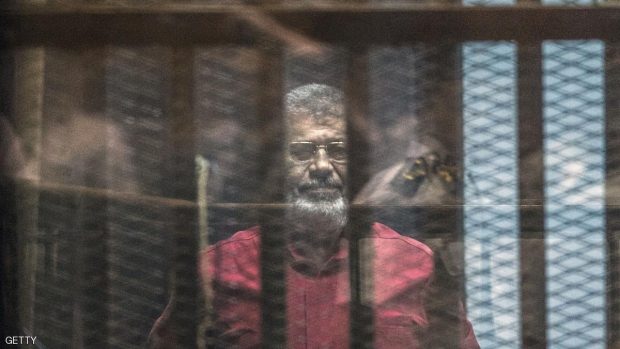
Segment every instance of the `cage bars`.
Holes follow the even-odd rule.
[[[259,84],[261,88],[259,92],[257,117],[259,122],[263,160],[260,165],[258,176],[262,191],[260,195],[263,203],[283,203],[285,199],[286,168],[284,162],[285,138],[285,120],[283,116],[283,48],[272,40],[262,40],[260,44],[262,68]],[[261,307],[262,345],[266,348],[282,348],[286,346],[286,293],[285,250],[286,232],[283,225],[283,209],[263,210],[259,212],[259,218],[261,229],[260,267],[261,283]]]
[[[310,11],[308,19],[299,18],[304,11],[273,10],[274,16],[287,24],[299,20],[296,28],[318,39],[333,42],[402,42],[413,40],[439,40],[445,37],[462,40],[477,39],[517,39],[522,43],[519,48],[519,191],[521,236],[522,320],[523,346],[542,349],[546,346],[543,187],[542,139],[541,62],[540,45],[523,45],[529,41],[538,41],[544,38],[613,38],[617,35],[620,12],[616,8],[598,9],[515,8],[511,9],[430,9],[377,13],[363,10],[343,10],[346,19],[339,18],[342,34],[327,29],[341,11]],[[179,42],[184,44],[204,42],[214,43],[231,42],[251,43],[243,25],[238,23],[231,12],[224,10],[194,13],[156,8],[153,12],[162,11],[164,16],[187,24],[176,30],[165,25],[150,33],[144,29],[163,22],[152,14],[129,9],[127,13],[110,13],[94,11],[6,12],[0,15],[2,21],[9,21],[2,34],[15,46],[41,43],[55,45],[97,45],[110,41],[129,43],[159,42],[166,43],[181,38]],[[617,229],[613,208],[607,206],[607,235],[609,244],[608,315],[608,347],[615,347],[619,341],[615,332],[618,322]],[[616,94],[617,49],[609,49],[607,57],[607,184],[612,183],[615,177],[615,147],[613,140],[616,135],[617,122],[611,119],[617,113]],[[267,86],[271,86],[261,104],[261,117],[269,124],[276,118],[282,126],[281,103],[282,83],[278,77],[281,56],[268,54],[265,61]],[[284,325],[282,302],[276,300],[274,313],[263,312],[264,330],[263,337],[268,345],[281,346],[285,340],[278,327]],[[363,82],[363,55],[351,62],[351,81]],[[282,276],[282,269],[263,270],[263,294],[268,290],[264,287]],[[364,84],[347,90],[351,101],[359,101],[364,94]],[[185,253],[178,258],[178,270],[196,261]],[[264,250],[282,248],[282,241],[266,239]],[[367,339],[373,337],[362,328],[353,326],[352,335]],[[179,238],[177,248],[187,246],[195,253],[196,244],[189,246],[194,239]],[[363,24],[369,22],[372,30],[369,36],[354,32]],[[279,256],[264,258],[262,265],[278,266]],[[180,73],[178,88],[191,81],[191,75]],[[395,25],[388,28],[382,25],[391,15],[395,15]],[[427,20],[445,24],[440,28],[431,25],[422,30]],[[185,36],[193,25],[195,33],[205,29],[209,34],[204,35],[192,34]],[[405,34],[389,35],[402,27],[411,27]],[[189,272],[184,282],[196,282],[196,274]],[[363,166],[361,159],[359,165],[354,160],[350,165],[350,171]],[[271,309],[272,301],[265,297],[263,307]],[[222,32],[212,31],[210,26],[227,28]],[[138,27],[138,33],[126,36],[122,35]],[[89,29],[84,31],[74,30],[85,24]],[[187,90],[174,98],[187,98]],[[282,290],[274,289],[277,298],[282,296]],[[275,230],[265,236],[280,236]],[[530,25],[523,30],[522,21],[527,21]],[[358,285],[360,280],[352,280],[351,286]],[[482,30],[490,27],[500,29],[496,31]],[[357,252],[353,247],[351,256],[352,260]],[[266,229],[271,229],[271,223],[265,222]],[[187,299],[197,298],[187,292]],[[188,147],[182,145],[186,157]],[[32,32],[24,31],[31,24]],[[274,145],[276,154],[281,146]],[[218,20],[206,24],[210,18]],[[281,194],[273,194],[281,200]],[[115,22],[121,25],[111,27]],[[189,161],[182,161],[184,167]]]
[[[166,196],[196,202],[198,196],[196,192],[194,134],[193,92],[194,50],[190,47],[180,46],[173,46],[171,54],[171,76],[167,104],[169,117],[169,133],[171,148],[168,161],[168,178],[173,181],[167,186],[171,192]],[[201,292],[200,281],[196,259],[199,252],[200,240],[197,221],[198,211],[196,204],[195,208],[179,207],[174,208],[172,224],[174,235],[174,297],[173,325],[178,335],[178,346],[188,348],[197,346],[199,340],[203,339],[204,333],[198,333],[201,317],[205,315],[205,306]]]
[[[614,39],[620,30],[620,8],[612,6],[604,7],[544,7],[529,5],[514,7],[465,7],[451,6],[435,7],[401,6],[397,8],[360,4],[352,6],[336,6],[319,9],[285,6],[265,6],[261,7],[192,5],[157,5],[126,7],[82,5],[70,6],[34,6],[7,8],[0,14],[0,23],[3,23],[2,37],[10,46],[35,45],[60,46],[99,45],[104,42],[139,45],[150,44],[230,44],[253,45],[261,35],[261,30],[247,19],[255,15],[266,16],[293,33],[321,42],[337,44],[398,44],[417,41],[442,41],[509,40],[530,41],[566,39]]]
[[[465,298],[463,273],[464,259],[463,246],[464,230],[462,205],[453,205],[451,215],[436,217],[439,221],[436,228],[444,233],[425,240],[433,249],[435,266],[426,302],[430,326],[424,331],[423,347],[448,349],[460,347],[463,336],[461,324],[462,319],[460,314]],[[463,138],[462,52],[460,43],[450,42],[442,44],[429,45],[434,54],[427,57],[427,64],[437,65],[437,70],[429,70],[438,75],[425,77],[432,87],[424,98],[422,110],[423,122],[433,124],[424,126],[436,131],[438,139],[454,159],[457,168],[462,169],[464,149]],[[459,172],[455,181],[461,184],[457,186],[454,203],[463,203],[463,171]],[[422,207],[421,215],[435,215],[436,207]],[[415,225],[409,229],[418,229]]]
[[[540,44],[527,44],[521,43],[518,47],[518,146],[519,210],[520,240],[521,308],[521,326],[523,346],[529,348],[546,348],[546,283],[545,268],[544,181],[542,97],[542,56]]]
[[[605,101],[606,107],[605,136],[605,205],[607,253],[607,318],[607,348],[620,348],[620,334],[618,330],[620,326],[620,214],[617,209],[620,202],[620,123],[618,119],[620,115],[620,101],[618,97],[620,93],[620,46],[618,42],[607,42],[605,56]]]
[[[352,47],[348,54],[347,78],[345,86],[345,107],[347,119],[347,137],[348,157],[346,182],[347,186],[347,194],[351,203],[354,196],[369,179],[368,166],[369,159],[368,124],[368,55],[367,48]],[[350,348],[372,348],[374,335],[373,322],[373,301],[372,297],[374,290],[372,270],[372,259],[362,260],[362,256],[372,258],[373,252],[370,247],[365,249],[365,254],[361,252],[363,242],[371,228],[370,216],[350,208],[345,234],[350,238],[349,251],[350,307],[349,328],[350,332],[349,341]]]
[[[11,77],[3,78],[11,88],[11,93],[3,94],[11,98],[12,106],[16,132],[21,138],[25,158],[30,160],[32,175],[38,176],[41,156],[41,129],[43,109],[42,105],[44,86],[44,69],[45,53],[42,47],[33,47],[16,50],[13,64],[3,64],[4,67],[15,67]],[[22,326],[32,331],[33,326],[33,310],[34,292],[36,280],[36,238],[37,232],[39,191],[25,185],[15,184],[17,192],[18,190],[16,206],[19,213],[16,229],[20,232],[19,240],[18,267],[21,278],[19,285],[19,290],[21,296],[19,313]],[[5,51],[4,55],[7,60],[10,52]],[[29,217],[24,220],[21,216]]]

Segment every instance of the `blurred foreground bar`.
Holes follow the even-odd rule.
[[[285,121],[283,115],[283,52],[281,47],[276,43],[270,40],[261,41],[262,63],[262,70],[260,78],[257,116],[260,128],[257,133],[261,138],[261,161],[257,177],[261,190],[261,201],[265,203],[283,203],[285,199],[286,172],[284,162],[285,138]],[[261,248],[260,255],[261,287],[262,343],[263,348],[286,348],[286,296],[285,255],[285,230],[283,226],[283,212],[279,210],[272,211],[260,210],[258,219],[261,229]]]
[[[349,217],[344,231],[349,240],[349,274],[351,298],[349,316],[349,325],[350,335],[349,342],[350,348],[372,348],[374,343],[374,312],[373,308],[374,278],[372,271],[374,252],[370,243],[367,248],[363,248],[362,243],[369,233],[372,221],[370,215],[360,214],[351,208],[348,213]],[[368,180],[370,176],[368,171],[370,148],[369,140],[368,103],[369,99],[368,60],[367,48],[353,47],[349,53],[347,76],[345,88],[345,98],[346,104],[348,157],[346,185],[350,203],[356,194]]]
[[[3,23],[2,37],[10,45],[66,45],[70,46],[101,45],[105,43],[128,44],[255,44],[260,36],[265,35],[278,39],[278,34],[273,31],[274,23],[305,37],[327,43],[395,44],[419,41],[518,40],[522,42],[549,39],[614,39],[620,31],[620,8],[612,6],[583,8],[575,7],[542,7],[534,5],[522,5],[518,7],[480,7],[399,5],[394,6],[359,4],[325,6],[319,9],[281,5],[255,6],[223,6],[188,4],[164,4],[139,6],[73,5],[23,6],[7,8],[0,14],[0,23]]]
[[[607,257],[607,348],[620,348],[620,220],[620,213],[617,208],[620,202],[620,101],[618,97],[620,93],[620,45],[617,41],[606,44],[605,71],[606,102],[605,149],[606,158],[605,163],[605,193]]]
[[[546,285],[545,250],[544,191],[542,88],[542,60],[541,45],[520,43],[518,47],[518,81],[519,139],[518,143],[519,155],[519,192],[520,242],[521,308],[522,343],[526,348],[543,349],[547,347],[546,330]]]

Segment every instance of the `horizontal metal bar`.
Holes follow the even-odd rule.
[[[311,45],[318,42],[348,45],[393,44],[422,41],[518,40],[524,42],[551,39],[592,39],[617,40],[620,35],[620,7],[544,7],[536,5],[505,7],[417,6],[374,6],[364,5],[317,8],[305,8],[285,6],[272,6],[268,7],[187,5],[127,7],[99,6],[54,6],[47,5],[4,9],[0,14],[3,41],[10,46],[23,45],[58,45],[147,44],[191,45],[196,44],[234,44],[253,45],[258,38],[271,37],[287,45]]]
[[[132,192],[126,192],[107,189],[40,181],[36,182],[27,180],[16,180],[17,183],[33,190],[60,196],[84,197],[95,200],[108,200],[126,202],[151,206],[177,207],[194,209],[199,206],[196,202],[184,199],[148,195]],[[451,212],[459,209],[464,205],[456,204],[444,204],[428,205],[424,204],[408,205],[397,204],[391,205],[367,205],[351,204],[352,208],[362,210],[372,210],[379,212],[406,210],[429,210],[439,212]],[[278,210],[286,208],[289,204],[281,203],[228,203],[220,202],[208,204],[210,209],[223,209],[236,210],[240,209],[257,210]],[[529,202],[521,205],[499,205],[495,204],[489,205],[467,205],[478,207],[497,207],[502,206],[519,207],[527,213],[541,209],[544,205],[539,202]],[[620,204],[608,204],[604,207],[614,214],[620,214]],[[576,205],[563,205],[567,208],[578,207],[587,207],[588,205]]]

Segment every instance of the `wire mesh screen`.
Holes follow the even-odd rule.
[[[519,282],[518,241],[517,181],[516,78],[516,45],[511,43],[466,43],[463,48],[464,123],[465,137],[465,171],[467,179],[465,189],[465,240],[468,307],[471,319],[476,325],[477,335],[482,347],[497,348],[520,348]]]
[[[165,197],[168,189],[167,178],[168,130],[165,101],[167,77],[166,51],[158,48],[136,49],[112,48],[107,58],[106,85],[106,113],[112,123],[122,125],[121,149],[110,149],[112,154],[122,152],[125,161],[108,167],[113,169],[107,174],[109,189],[121,191],[125,188],[133,188],[134,192]],[[109,347],[123,348],[135,348],[142,347],[153,321],[159,314],[168,295],[166,284],[171,254],[167,248],[171,241],[170,226],[167,222],[170,212],[164,207],[150,207],[120,202],[109,202],[108,207],[108,294],[110,307],[108,315]]]
[[[39,222],[41,238],[35,295],[34,330],[42,333],[44,343],[51,347],[142,347],[150,328],[166,302],[169,255],[169,236],[165,208],[119,201],[107,201],[104,195],[71,195],[72,190],[59,189],[56,194],[42,195],[39,201]],[[166,194],[165,176],[167,127],[161,102],[164,91],[164,66],[160,49],[140,50],[119,49],[110,51],[105,62],[79,51],[48,51],[46,57],[46,96],[43,117],[47,126],[44,130],[45,153],[43,157],[41,181],[57,188],[99,188],[113,191],[162,196]],[[105,65],[105,96],[100,95],[103,89],[88,91],[94,87],[103,85],[103,73],[95,83],[68,78],[70,70],[81,64]],[[102,99],[105,111],[87,107],[93,99]]]
[[[594,41],[585,42],[546,42],[543,47],[544,67],[543,83],[545,88],[544,98],[546,171],[547,255],[549,332],[550,348],[573,348],[582,347],[605,348],[605,288],[606,252],[604,232],[605,219],[603,213],[604,144],[603,129],[604,111],[602,106],[603,96],[603,60],[604,44]]]
[[[38,248],[31,250],[36,261],[34,292],[33,327],[41,330],[51,346],[96,345],[105,340],[105,336],[99,331],[105,310],[99,300],[105,296],[106,284],[105,237],[104,218],[105,206],[95,200],[50,193],[41,195],[37,206],[39,221],[34,242]],[[44,103],[46,115],[43,125],[43,147],[45,151],[41,161],[41,176],[43,180],[70,185],[103,185],[102,178],[94,167],[101,165],[104,158],[89,158],[84,154],[87,150],[100,154],[98,148],[106,137],[91,131],[80,135],[80,129],[84,131],[84,121],[79,113],[84,95],[80,85],[86,80],[84,76],[67,79],[67,65],[79,70],[82,53],[78,51],[48,50],[47,54],[46,77],[50,93],[45,94]],[[76,145],[83,148],[84,152],[75,152]]]
[[[197,151],[209,161],[211,175],[209,179],[209,199],[213,202],[256,202],[258,198],[257,188],[259,187],[256,177],[247,175],[257,171],[260,156],[259,151],[260,137],[250,131],[257,128],[256,108],[258,101],[258,83],[260,71],[260,55],[256,49],[232,47],[198,48],[195,57],[195,104],[196,122],[198,130],[196,135]],[[215,234],[221,234],[218,229],[210,229]]]
[[[410,142],[437,142],[444,148],[449,148],[451,153],[455,153],[454,138],[449,136],[453,129],[443,120],[447,111],[441,110],[454,101],[448,101],[445,90],[458,84],[454,76],[443,77],[459,69],[457,60],[446,62],[442,61],[453,48],[449,45],[435,45],[419,44],[406,47],[382,47],[369,51],[369,80],[370,98],[369,137],[372,143],[370,171],[376,173],[396,164],[405,158],[422,155],[410,149]],[[429,140],[424,138],[434,138]]]

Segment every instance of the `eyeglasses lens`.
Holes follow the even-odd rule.
[[[289,145],[290,156],[294,159],[298,161],[306,161],[311,160],[314,156],[319,147],[315,144],[310,142],[294,142]],[[324,147],[329,157],[334,160],[338,161],[342,161],[346,160],[346,148],[343,142],[333,142],[325,145]]]
[[[345,160],[347,155],[346,152],[346,148],[343,142],[335,142],[334,143],[330,143],[326,145],[326,150],[329,155],[329,157],[333,159],[334,160],[341,161]]]
[[[315,145],[312,143],[304,143],[298,142],[300,143],[291,143],[289,149],[290,154],[293,159],[300,161],[305,161],[309,160],[313,157],[314,153]]]

